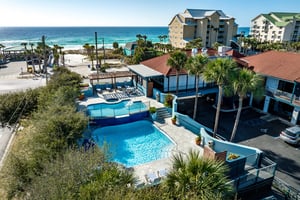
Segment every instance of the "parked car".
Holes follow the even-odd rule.
[[[295,126],[287,128],[285,130],[281,132],[280,137],[283,140],[288,143],[293,144],[300,144],[300,126]]]

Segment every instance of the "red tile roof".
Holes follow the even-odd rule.
[[[164,55],[150,59],[147,60],[140,63],[167,76],[168,75],[176,75],[176,70],[167,65],[167,60],[170,58],[170,54],[166,54]],[[216,54],[217,52],[216,50],[210,49],[207,52],[208,55],[211,56]],[[185,52],[189,58],[191,55],[191,50],[189,50]],[[179,73],[180,74],[187,74],[187,70],[186,72],[183,68]],[[201,53],[201,50],[199,50],[198,53]]]
[[[253,70],[257,73],[282,79],[292,81],[299,79],[300,75],[300,55],[299,53],[289,52],[270,51],[259,54],[242,58],[240,60],[245,62],[245,66],[253,68]]]

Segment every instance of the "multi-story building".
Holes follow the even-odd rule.
[[[184,48],[188,42],[192,40],[198,38],[202,38],[202,47],[212,47],[215,42],[221,43],[226,46],[230,46],[230,41],[237,32],[237,25],[234,18],[226,15],[220,10],[214,10],[192,9],[187,9],[182,13],[176,14],[172,19],[169,25],[169,37],[171,45],[178,48]]]
[[[252,69],[258,74],[264,77],[265,81],[265,91],[264,100],[260,101],[261,102],[256,105],[260,108],[266,113],[274,114],[288,120],[293,124],[300,124],[300,72],[299,68],[300,58],[300,53],[289,52],[270,51],[251,56],[250,56],[239,59],[245,63],[243,65]]]
[[[272,12],[268,14],[261,14],[251,20],[251,32],[250,32],[253,37],[257,39],[261,42],[283,42],[290,41],[294,42],[300,40],[300,13],[288,13],[276,12]]]

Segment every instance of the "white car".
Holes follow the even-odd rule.
[[[300,144],[300,126],[294,126],[292,127],[286,128],[285,130],[281,132],[280,137],[283,140],[288,143],[296,145],[296,144]]]

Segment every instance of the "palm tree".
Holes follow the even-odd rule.
[[[233,188],[228,184],[228,180],[226,174],[228,169],[226,165],[224,165],[222,161],[218,161],[206,159],[200,156],[199,152],[194,151],[190,150],[189,154],[185,158],[181,154],[173,156],[173,169],[169,173],[164,181],[162,186],[169,194],[171,199],[229,199]]]
[[[138,34],[135,36],[139,39],[137,40],[142,40],[140,39],[144,37],[140,34]]]
[[[5,46],[2,44],[0,44],[0,52],[1,54],[1,49],[3,49],[2,56],[0,56],[0,58],[3,58],[3,60],[5,56],[4,55],[4,50]]]
[[[26,62],[27,70],[28,72],[28,65],[27,52],[27,44],[28,43],[24,42],[20,44],[23,46],[24,46],[24,54]]]
[[[199,38],[194,39],[190,41],[186,44],[186,48],[190,49],[195,48],[199,49],[200,48],[202,47],[202,38],[199,37]]]
[[[231,85],[233,92],[239,96],[239,104],[237,113],[234,125],[231,136],[230,141],[233,141],[235,137],[238,126],[241,113],[242,110],[243,100],[246,96],[248,92],[253,92],[260,95],[262,91],[262,78],[249,69],[244,68],[242,69],[237,71],[236,75],[232,78]]]
[[[165,44],[165,39],[169,38],[168,37],[167,35],[162,35],[162,38]]]
[[[236,63],[232,59],[224,58],[218,58],[214,60],[210,62],[209,62],[206,68],[203,73],[203,74],[205,81],[211,81],[215,82],[218,86],[218,99],[217,108],[213,133],[213,136],[216,137],[217,130],[218,126],[220,110],[221,108],[221,104],[223,92],[223,88],[227,83],[229,79],[229,78],[236,67]]]
[[[161,44],[163,41],[163,35],[159,35],[158,37],[160,41]]]
[[[184,67],[187,60],[187,56],[184,52],[178,51],[176,51],[171,54],[169,59],[167,61],[167,65],[172,66],[170,67],[176,70],[176,94],[178,94],[179,77],[179,71]]]
[[[204,69],[204,68],[208,62],[208,57],[201,55],[203,54],[199,54],[194,57],[190,57],[187,62],[186,66],[185,66],[189,73],[195,75],[196,79],[196,89],[194,108],[193,119],[197,118],[196,117],[197,110],[198,94],[199,80],[199,76],[203,73]]]
[[[96,46],[92,45],[90,47],[90,58],[92,62],[92,70],[94,67],[94,60],[95,56],[94,53],[95,47]]]

